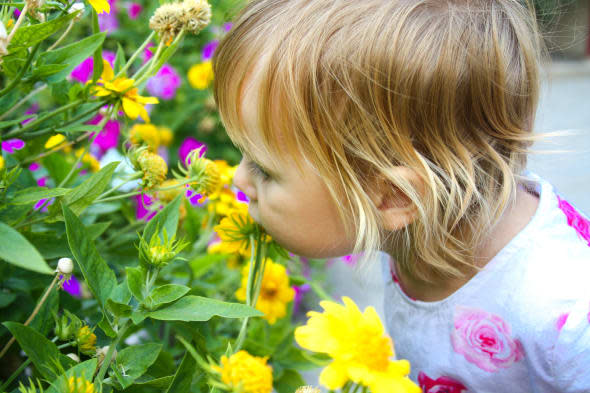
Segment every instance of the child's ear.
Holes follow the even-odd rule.
[[[381,220],[381,224],[385,230],[392,231],[402,229],[414,221],[417,215],[417,207],[404,191],[395,185],[388,179],[382,179],[376,183],[376,191],[373,195],[373,200],[379,211]],[[401,166],[397,166],[390,169],[391,178],[402,178],[406,180],[416,192],[423,195],[424,186],[424,182],[420,176],[413,170],[409,168]]]

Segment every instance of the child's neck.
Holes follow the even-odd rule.
[[[481,249],[476,252],[477,267],[482,268],[510,242],[530,221],[535,213],[539,202],[538,197],[529,193],[521,187],[518,187],[515,204],[506,211],[488,238],[488,240]],[[397,269],[396,273],[399,278],[401,287],[408,296],[421,301],[437,301],[445,299],[464,285],[477,273],[477,268],[465,273],[465,277],[445,280],[433,283],[415,279],[406,273]]]

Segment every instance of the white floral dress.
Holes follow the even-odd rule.
[[[590,392],[590,221],[567,202],[558,196],[551,185],[532,173],[527,173],[531,181],[526,187],[540,196],[539,206],[529,224],[474,277],[456,292],[442,301],[424,302],[409,298],[400,288],[392,261],[384,262],[385,292],[384,307],[387,328],[394,341],[397,357],[410,360],[412,367],[411,378],[419,384],[425,393],[438,393],[505,392],[509,393]]]

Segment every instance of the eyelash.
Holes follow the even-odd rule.
[[[251,174],[256,177],[260,179],[264,182],[264,181],[268,181],[271,177],[266,171],[259,166],[256,162],[252,161],[248,161],[248,167]]]

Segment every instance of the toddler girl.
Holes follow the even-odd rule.
[[[518,0],[256,0],[249,2],[217,50],[214,60],[215,95],[226,130],[244,155],[234,181],[250,199],[250,213],[282,246],[305,257],[326,258],[364,251],[365,261],[375,261],[379,250],[391,255],[386,270],[386,323],[396,345],[397,356],[411,361],[413,378],[427,392],[590,392],[590,223],[538,176],[526,171],[526,153],[534,140],[533,127],[538,98],[541,43],[533,13]]]

